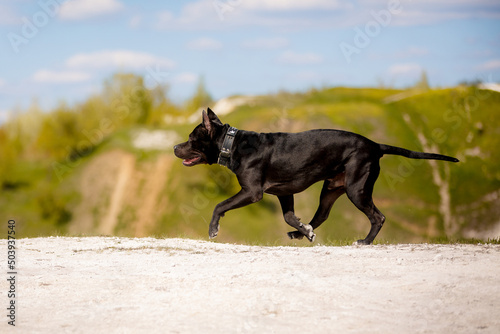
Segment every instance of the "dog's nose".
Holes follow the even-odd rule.
[[[173,147],[174,151],[176,151],[178,147],[178,145],[176,145]]]

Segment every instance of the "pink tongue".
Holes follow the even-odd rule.
[[[184,162],[185,163],[189,164],[197,160],[199,158],[197,157],[190,159],[185,159]]]

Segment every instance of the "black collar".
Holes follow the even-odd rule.
[[[218,164],[223,166],[228,167],[230,161],[231,151],[231,150],[235,136],[238,131],[239,130],[233,127],[229,127],[229,128],[225,136],[221,150],[219,154],[218,160]]]

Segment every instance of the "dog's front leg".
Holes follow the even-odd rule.
[[[238,208],[257,202],[261,200],[263,196],[263,191],[261,190],[257,191],[243,188],[240,192],[226,200],[220,203],[215,207],[209,228],[209,237],[214,238],[217,236],[219,228],[219,222],[220,218],[224,216],[227,211]]]

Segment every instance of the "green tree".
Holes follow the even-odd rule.
[[[425,70],[424,69],[421,73],[420,79],[417,82],[414,87],[416,90],[423,91],[428,91],[430,88],[427,74]]]
[[[125,125],[130,125],[135,123],[146,124],[153,106],[153,98],[150,91],[145,87],[143,77],[130,73],[117,73],[104,83],[103,99],[110,104],[113,112],[113,120],[117,123],[121,123]]]
[[[63,159],[75,154],[78,149],[77,145],[81,134],[81,127],[79,123],[79,119],[78,114],[64,105],[61,105],[54,111],[46,115],[42,121],[41,127],[36,142],[36,147],[45,153],[49,157],[57,159]]]

